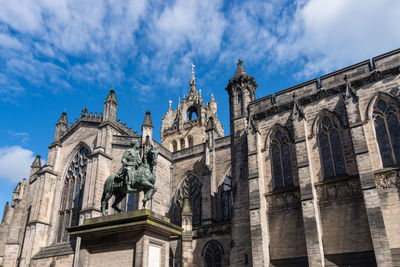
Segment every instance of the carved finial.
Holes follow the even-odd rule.
[[[172,110],[172,100],[169,100],[169,110]]]
[[[297,95],[294,91],[292,96],[294,100],[293,105],[292,114],[291,112],[290,118],[293,120],[298,120],[304,118],[305,118],[303,109],[302,108],[299,103],[297,97]]]
[[[191,62],[192,71],[191,78],[189,83],[190,87],[190,92],[197,90],[196,89],[196,85],[194,73],[194,69],[195,65],[192,63]]]
[[[81,118],[82,117],[86,117],[88,112],[88,110],[85,106],[82,110]]]
[[[348,78],[346,74],[344,76],[345,86],[345,90],[343,94],[343,97],[345,101],[346,101],[351,98],[353,98],[356,102],[358,99],[358,97],[354,89],[351,85],[351,83]]]
[[[211,102],[215,102],[214,96],[212,92],[211,94],[211,98],[210,102],[213,101]]]
[[[234,77],[244,76],[248,76],[248,75],[243,66],[243,62],[240,58],[237,63],[237,69],[235,74]]]

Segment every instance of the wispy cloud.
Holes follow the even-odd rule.
[[[206,0],[202,1],[188,0],[157,1],[135,0],[126,1],[102,0],[76,1],[23,0],[19,1],[1,1],[0,18],[0,60],[5,63],[0,66],[0,94],[6,102],[26,91],[28,84],[31,91],[38,87],[53,92],[71,89],[73,81],[95,85],[114,84],[130,82],[131,76],[142,76],[141,84],[148,86],[158,84],[162,87],[175,87],[187,82],[191,62],[213,66],[213,72],[223,71],[239,57],[270,71],[297,64],[301,70],[294,74],[299,79],[325,72],[386,51],[400,45],[400,29],[396,27],[400,10],[400,5],[397,0],[347,0],[327,1],[323,0],[263,1],[259,0],[241,1]]]
[[[13,182],[19,181],[23,178],[29,178],[30,167],[34,159],[34,155],[32,151],[23,148],[19,146],[13,146],[9,147],[0,147],[0,179],[4,179]]]
[[[29,141],[30,137],[29,133],[25,132],[15,132],[11,130],[8,131],[8,132],[11,137],[17,139],[23,144],[25,144]]]

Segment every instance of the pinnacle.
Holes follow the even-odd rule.
[[[111,89],[105,101],[105,103],[108,102],[112,101],[113,102],[116,104],[118,104],[115,93],[115,90],[113,89]]]
[[[64,111],[61,116],[57,122],[57,124],[59,123],[63,123],[68,125],[67,115],[68,114]]]
[[[143,126],[152,127],[153,127],[152,118],[151,120],[151,115],[150,111],[146,111],[146,113],[142,126],[143,129]]]
[[[240,59],[239,58],[237,65],[237,69],[235,74],[234,77],[247,76],[249,75],[247,73],[243,66],[243,61]]]
[[[41,156],[39,155],[37,155],[32,164],[31,167],[39,167],[40,169],[41,165]]]

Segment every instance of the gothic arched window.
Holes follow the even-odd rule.
[[[271,157],[274,186],[275,189],[280,188],[293,186],[293,178],[291,162],[292,159],[290,149],[290,142],[288,136],[282,131],[279,128],[273,135],[271,139]]]
[[[324,178],[330,178],[346,174],[346,170],[344,160],[340,131],[337,121],[333,118],[329,116],[324,116],[321,120],[319,126],[318,140],[319,144],[321,160],[323,170]]]
[[[394,101],[387,101],[380,99],[376,101],[373,110],[373,115],[376,135],[382,161],[383,167],[388,167],[398,165],[400,164],[400,122],[399,124],[400,117],[398,108]]]
[[[174,140],[172,142],[172,151],[175,152],[177,151],[177,142],[178,141]]]
[[[231,217],[232,200],[231,193],[232,184],[231,177],[231,170],[229,170],[222,185],[221,186],[221,203],[220,207],[221,211],[221,219],[225,221],[225,220],[229,220]]]
[[[194,137],[190,136],[188,138],[188,147],[193,147],[194,143],[193,138]]]
[[[67,173],[64,182],[64,187],[62,195],[61,203],[61,207],[59,212],[60,216],[58,232],[57,238],[57,242],[65,242],[69,241],[69,236],[65,229],[68,227],[78,225],[79,223],[79,214],[82,207],[84,189],[85,183],[87,163],[87,158],[90,152],[87,148],[83,146],[78,151],[74,156],[67,170]]]
[[[182,137],[182,139],[180,139],[180,143],[181,149],[185,149],[185,141]]]
[[[176,192],[173,200],[173,204],[171,206],[171,222],[177,225],[182,225],[181,218],[181,214],[185,198],[189,198],[192,212],[192,224],[197,225],[201,224],[201,216],[202,208],[201,210],[202,202],[202,184],[200,180],[196,177],[190,174],[189,174],[187,178],[182,182],[179,188]]]
[[[204,266],[207,267],[222,267],[222,255],[223,253],[220,247],[215,241],[210,241],[206,246],[204,253]]]

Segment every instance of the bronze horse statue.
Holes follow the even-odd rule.
[[[152,146],[144,153],[142,161],[134,172],[133,178],[128,186],[126,178],[128,174],[128,168],[122,167],[119,172],[111,174],[105,181],[101,202],[101,210],[103,215],[106,215],[106,211],[108,208],[108,201],[114,194],[115,199],[112,205],[113,209],[120,213],[124,211],[118,208],[118,204],[123,200],[127,193],[140,192],[144,191],[144,197],[142,201],[143,205],[142,208],[145,209],[146,202],[152,199],[157,189],[155,185],[156,178],[154,172],[157,162],[158,150]],[[132,190],[128,190],[130,186]]]

